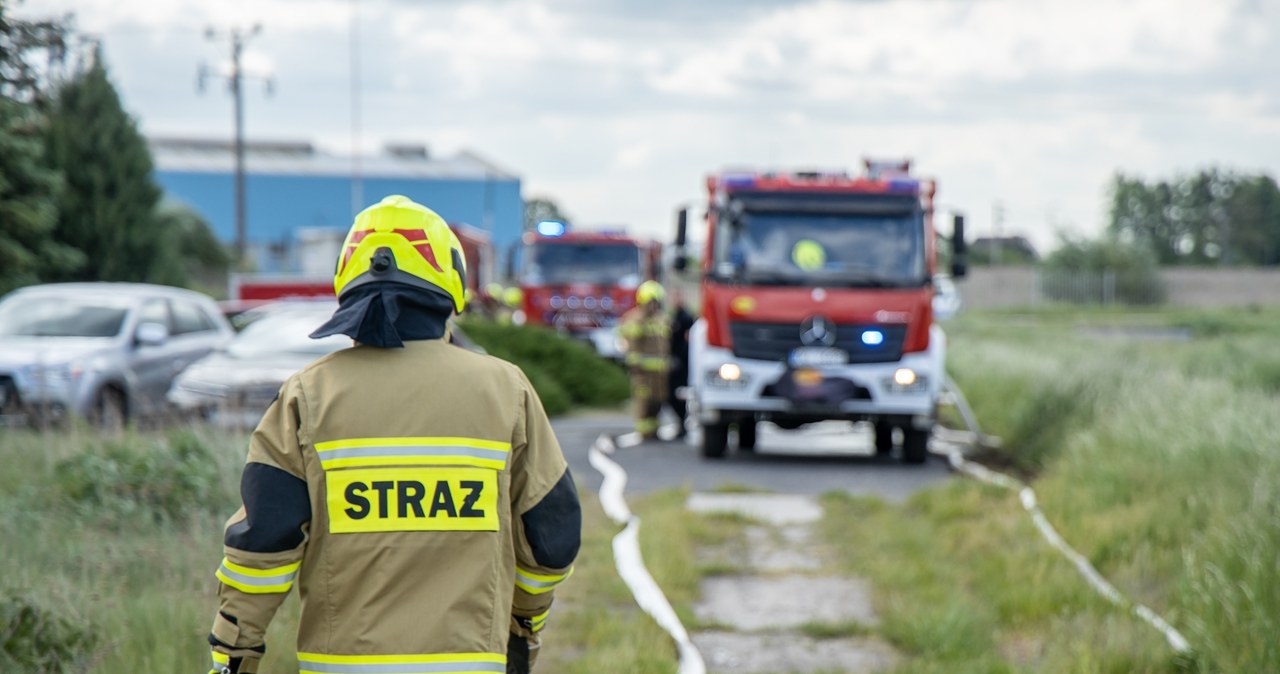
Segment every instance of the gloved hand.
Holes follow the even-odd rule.
[[[507,660],[507,674],[530,674],[536,661],[540,648],[540,639],[534,631],[531,620],[526,618],[518,618],[513,615],[510,624]]]
[[[212,654],[212,668],[208,674],[256,674],[262,655],[255,652],[244,656],[230,656],[213,649]]]
[[[511,632],[508,643],[506,670],[507,674],[530,674],[532,669],[532,661],[537,656],[532,656],[527,638]]]

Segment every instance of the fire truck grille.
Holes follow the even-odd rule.
[[[865,324],[842,324],[835,327],[836,338],[832,346],[847,352],[850,363],[872,363],[895,362],[901,358],[906,336],[906,327]],[[730,329],[734,353],[736,357],[763,360],[786,360],[793,349],[808,345],[802,342],[800,324],[794,323],[731,322]],[[863,335],[879,333],[879,339]],[[825,346],[825,344],[815,344],[807,346]]]

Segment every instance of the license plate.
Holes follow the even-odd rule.
[[[789,356],[789,362],[794,367],[817,367],[844,364],[848,362],[848,353],[842,349],[827,347],[801,347],[793,350]]]

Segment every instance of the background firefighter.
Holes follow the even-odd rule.
[[[669,351],[670,325],[661,307],[666,292],[657,281],[646,281],[639,286],[636,294],[637,306],[622,316],[618,330],[624,346],[625,360],[631,378],[631,402],[636,431],[646,439],[657,438],[659,415],[667,395],[667,382],[669,367]]]

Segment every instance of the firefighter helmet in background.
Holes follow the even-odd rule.
[[[465,306],[465,262],[460,242],[444,220],[432,210],[403,196],[392,195],[358,213],[347,236],[337,263],[334,284],[335,292],[339,298],[354,288],[373,282],[391,282],[404,284],[442,294],[449,298],[456,312],[461,312]]]
[[[646,305],[652,302],[656,302],[661,303],[665,297],[665,291],[661,284],[653,280],[649,280],[640,284],[636,292],[636,300],[638,305]]]
[[[521,289],[517,287],[511,287],[504,290],[502,294],[502,300],[505,305],[511,308],[519,308],[523,302],[523,293]]]

